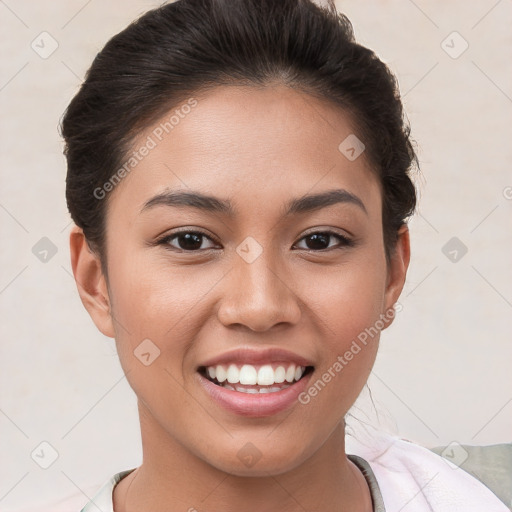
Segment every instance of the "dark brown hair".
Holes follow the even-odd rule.
[[[279,83],[328,101],[350,114],[358,138],[365,142],[365,154],[381,185],[383,205],[383,236],[388,260],[395,247],[398,229],[414,211],[416,203],[415,188],[409,176],[413,162],[419,167],[409,134],[411,130],[405,120],[396,77],[373,51],[355,42],[351,21],[332,6],[323,9],[310,0],[178,0],[149,11],[112,38],[96,56],[78,92],[69,104],[61,123],[67,161],[66,200],[73,222],[83,229],[89,245],[99,255],[106,275],[106,236],[105,229],[108,199],[99,198],[95,191],[109,180],[124,162],[136,135],[187,98],[222,84],[264,86]]]

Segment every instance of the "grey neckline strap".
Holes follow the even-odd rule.
[[[371,467],[367,461],[361,457],[357,456],[358,455],[347,454],[347,456],[362,472],[369,486],[373,504],[373,512],[385,512],[385,507],[383,499],[378,483]]]

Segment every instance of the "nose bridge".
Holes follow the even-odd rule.
[[[219,319],[224,325],[237,324],[242,324],[255,331],[261,331],[266,330],[279,323],[296,323],[300,316],[300,309],[297,298],[292,288],[292,283],[288,282],[286,276],[273,253],[257,246],[249,240],[246,245],[240,244],[233,259],[233,268],[230,273],[224,289],[219,310]]]

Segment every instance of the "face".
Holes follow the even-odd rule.
[[[382,232],[382,200],[378,179],[370,169],[363,153],[351,160],[337,148],[354,131],[346,114],[331,105],[282,86],[261,89],[246,87],[219,87],[181,109],[166,132],[162,127],[174,110],[141,134],[133,148],[150,147],[109,195],[107,222],[108,290],[95,257],[78,244],[78,228],[71,237],[74,276],[85,284],[79,293],[97,326],[105,335],[115,337],[120,360],[129,382],[138,397],[143,434],[165,446],[178,446],[214,467],[237,475],[278,474],[298,466],[319,449],[339,426],[367,380],[376,356],[379,333],[393,319],[390,310],[401,292],[408,262],[408,232],[402,229],[395,254],[387,265]]]

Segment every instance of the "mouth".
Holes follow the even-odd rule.
[[[197,371],[201,376],[217,386],[226,390],[249,394],[254,394],[277,393],[295,385],[310,375],[314,370],[314,366],[302,366],[288,362],[255,365],[249,364],[237,364],[206,366],[200,366]]]
[[[303,356],[278,347],[268,347],[262,351],[243,346],[201,362],[200,366],[196,367],[198,382],[212,403],[233,414],[249,418],[271,417],[295,406],[299,401],[299,397],[307,387],[315,369],[311,360]]]

